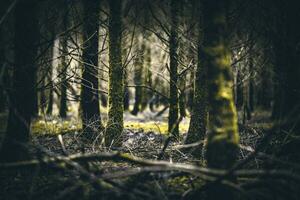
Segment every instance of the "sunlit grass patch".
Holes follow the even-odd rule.
[[[154,121],[144,122],[128,121],[124,123],[125,128],[132,129],[141,129],[145,132],[152,132],[160,134],[168,134],[168,126],[167,122]],[[180,133],[186,133],[188,130],[188,124],[184,123],[181,123],[179,127]]]
[[[68,120],[64,120],[57,118],[49,120],[40,119],[34,120],[31,125],[31,133],[35,135],[55,135],[73,132],[77,132],[81,131],[82,127],[82,122],[79,120],[72,119]],[[155,121],[142,122],[134,121],[125,121],[124,124],[124,128],[127,129],[137,130],[141,130],[144,132],[153,132],[157,134],[168,134],[168,126],[167,122]],[[180,131],[180,133],[186,133],[188,130],[188,123],[181,123],[179,127]]]
[[[52,135],[64,134],[64,133],[80,131],[82,128],[82,123],[77,120],[63,120],[59,119],[47,120],[40,119],[32,122],[31,127],[31,133],[33,134]]]

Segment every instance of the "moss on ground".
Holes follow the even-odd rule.
[[[36,120],[32,122],[31,129],[31,133],[35,135],[55,135],[67,133],[72,132],[77,132],[81,131],[82,127],[82,123],[81,121],[71,120],[63,120],[57,119],[46,121],[42,119],[38,120]],[[124,124],[126,129],[139,130],[141,130],[145,132],[153,132],[159,134],[168,134],[168,126],[167,122],[155,122],[157,121],[144,122],[128,121]],[[179,125],[180,133],[186,133],[188,129],[188,123],[183,123]]]
[[[145,132],[153,132],[159,134],[168,134],[168,126],[167,122],[158,122],[154,121],[146,122],[140,122],[129,121],[125,122],[125,128],[137,130],[135,129],[141,129]],[[181,123],[179,127],[179,132],[182,133],[186,133],[188,129],[188,123]]]
[[[81,130],[82,128],[82,123],[77,121],[71,120],[58,120],[54,119],[54,120],[47,121],[43,120],[36,120],[32,122],[31,127],[31,133],[37,135],[55,135],[62,134],[70,132],[76,132]]]

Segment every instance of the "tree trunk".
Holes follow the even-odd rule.
[[[128,111],[130,106],[130,92],[127,86],[128,86],[128,73],[126,69],[124,69],[124,111]]]
[[[178,115],[179,107],[178,92],[177,88],[178,76],[177,67],[178,69],[178,34],[179,18],[178,13],[179,15],[179,4],[178,0],[172,0],[171,3],[171,31],[169,41],[169,45],[170,63],[169,68],[170,66],[170,79],[169,104],[169,108],[168,129],[169,133],[176,137],[180,136],[179,135],[179,119]]]
[[[67,82],[66,84],[67,79],[67,75],[68,61],[67,62],[68,56],[68,35],[63,35],[60,39],[61,47],[60,47],[62,51],[61,54],[60,78],[61,83],[60,86],[60,101],[59,114],[61,118],[66,118],[67,116]],[[68,26],[68,13],[69,13],[68,9],[68,5],[65,1],[64,3],[63,18],[63,29],[64,31],[67,30]]]
[[[194,90],[193,94],[194,94],[191,114],[191,118],[186,140],[185,143],[188,144],[192,143],[197,142],[204,139],[206,131],[207,119],[207,88],[206,77],[207,71],[206,67],[208,66],[203,65],[202,58],[202,38],[203,33],[201,32],[202,28],[202,22],[201,24],[202,18],[201,14],[199,17],[198,38],[198,52],[197,67],[195,71]],[[199,154],[197,153],[197,155],[201,155]]]
[[[84,47],[83,52],[82,58],[84,63],[82,76],[81,95],[82,117],[83,125],[83,129],[89,137],[94,137],[96,133],[102,126],[101,122],[99,101],[98,76],[98,41],[99,35],[98,37],[99,24],[98,26],[99,18],[99,12],[100,2],[97,0],[92,1],[83,1],[84,13],[83,36]],[[93,127],[90,125],[93,124]]]
[[[228,8],[228,1],[209,0],[203,2],[204,31],[203,54],[203,58],[204,64],[207,68],[208,99],[209,105],[208,109],[209,113],[208,133],[205,156],[208,167],[220,169],[228,169],[233,166],[237,158],[239,139],[236,108],[234,104],[233,92],[232,87],[233,85],[231,67],[231,56],[227,37],[226,8]],[[208,192],[208,199],[225,199],[223,198],[233,199],[233,195],[226,186],[219,184]]]
[[[36,68],[37,70],[36,63],[37,49],[36,44],[38,40],[38,24],[36,16],[36,1],[32,0],[28,0],[26,1],[17,1],[15,8],[15,38],[14,42],[15,52],[15,65],[13,71],[13,84],[10,96],[9,108],[10,108],[7,130],[1,150],[0,157],[1,161],[13,161],[25,159],[28,159],[27,145],[29,138],[31,118],[34,113],[34,100],[33,98],[36,92],[35,88]]]
[[[110,12],[109,27],[109,77],[108,100],[109,107],[108,114],[108,120],[106,128],[105,139],[105,145],[109,147],[112,146],[121,146],[121,137],[123,129],[123,125],[124,99],[123,95],[124,93],[124,83],[123,78],[124,76],[123,71],[121,51],[122,26],[121,17],[122,0],[115,0],[113,1],[109,1]]]
[[[137,115],[141,110],[142,103],[143,99],[143,89],[141,86],[143,83],[143,75],[144,61],[144,57],[145,45],[143,42],[140,49],[138,42],[138,38],[136,38],[136,49],[137,47],[136,54],[135,62],[134,77],[134,84],[138,86],[135,87],[135,98],[134,107],[131,113],[134,115]]]
[[[52,115],[53,109],[53,97],[54,87],[52,78],[53,74],[53,62],[52,60],[54,55],[53,50],[54,52],[54,40],[52,43],[51,49],[50,47],[49,52],[50,56],[49,57],[51,61],[48,64],[49,70],[47,76],[47,81],[50,88],[49,89],[48,94],[48,98],[46,114],[48,115]],[[53,31],[52,31],[54,35],[54,31],[52,28]]]

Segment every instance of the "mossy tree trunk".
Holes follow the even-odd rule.
[[[233,166],[237,158],[238,152],[239,137],[238,130],[236,108],[234,102],[232,86],[233,86],[231,67],[231,55],[228,42],[227,30],[226,8],[228,8],[229,1],[208,0],[203,2],[203,20],[204,24],[203,57],[204,64],[207,68],[208,100],[209,104],[208,108],[209,114],[208,131],[205,157],[207,162],[207,166],[211,168],[224,169],[228,169]],[[232,193],[224,186],[220,184],[213,189],[215,190],[208,193],[209,199],[224,199],[224,197],[231,199],[233,198]]]
[[[14,42],[15,54],[15,65],[13,69],[13,85],[12,87],[9,105],[10,109],[7,130],[0,152],[0,161],[12,161],[28,159],[28,152],[26,148],[29,138],[31,119],[34,113],[34,100],[33,98],[36,92],[35,87],[36,70],[37,68],[36,63],[38,34],[38,24],[36,14],[36,0],[28,0],[26,1],[18,1],[15,6],[15,17],[14,21],[15,29],[15,38]]]
[[[169,105],[168,129],[169,133],[176,137],[179,136],[179,118],[178,114],[179,110],[179,102],[177,85],[178,81],[178,70],[177,72],[178,64],[178,37],[179,15],[179,5],[180,7],[178,0],[172,0],[171,3],[171,29],[169,41],[169,45],[170,63],[169,65],[170,69],[169,68],[170,72]]]
[[[105,137],[105,145],[109,147],[112,146],[121,146],[121,137],[123,129],[124,95],[124,83],[123,78],[124,76],[123,71],[121,51],[122,27],[121,14],[122,4],[122,0],[115,0],[113,1],[109,1],[110,14],[109,25],[109,77],[108,100],[108,106],[109,104],[108,113],[108,120],[106,128]]]
[[[94,0],[92,1],[83,1],[84,14],[83,35],[83,45],[84,47],[82,56],[83,62],[82,82],[81,87],[81,103],[82,113],[83,129],[85,133],[90,138],[94,137],[97,133],[96,132],[102,128],[99,101],[99,95],[98,70],[99,72],[98,63],[98,58],[99,18],[99,10],[100,4],[99,0]]]
[[[205,1],[203,6],[204,20],[204,49],[203,53],[204,65],[206,65],[208,70],[207,77],[208,85],[209,117],[207,143],[207,154],[206,152],[207,163],[209,167],[224,168],[228,168],[235,162],[239,139],[237,121],[237,116],[236,109],[234,104],[232,86],[233,86],[230,59],[231,58],[226,34],[227,26],[225,12],[225,8],[228,1],[220,2],[216,0]]]

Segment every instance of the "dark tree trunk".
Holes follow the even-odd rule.
[[[52,115],[53,109],[53,97],[54,99],[53,94],[54,90],[53,85],[52,76],[53,72],[51,71],[53,70],[52,67],[49,71],[48,78],[49,84],[50,90],[49,88],[48,99],[48,104],[46,113],[49,115]]]
[[[108,112],[108,120],[106,128],[105,137],[105,145],[109,147],[114,146],[121,146],[121,137],[123,129],[124,95],[124,70],[122,64],[122,54],[121,50],[122,46],[122,25],[121,16],[122,0],[115,0],[113,1],[109,1],[110,14],[109,25],[109,77],[108,100],[109,109]]]
[[[135,98],[134,107],[131,113],[134,115],[137,115],[141,110],[143,98],[143,88],[140,86],[143,85],[143,81],[144,65],[144,57],[145,45],[143,42],[140,49],[137,38],[136,40],[137,48],[136,52],[137,52],[135,63],[134,76],[134,84],[136,85],[135,90]]]
[[[197,54],[198,56],[197,63],[197,67],[195,71],[194,90],[193,94],[194,94],[192,107],[190,124],[185,143],[188,144],[192,143],[197,142],[204,139],[206,131],[207,119],[207,84],[206,80],[207,66],[203,65],[202,48],[202,34],[203,36],[202,29],[202,17],[200,14],[199,19],[199,23],[198,32],[199,30],[198,39],[198,50]],[[197,157],[201,155],[200,153],[196,153]]]
[[[60,41],[61,56],[60,75],[60,101],[59,114],[61,118],[66,118],[67,116],[67,70],[69,66],[68,59],[68,40],[69,34],[64,34],[66,35],[61,36]],[[62,30],[65,31],[68,29],[69,19],[69,10],[67,2],[63,2],[62,20],[63,20],[62,26]]]
[[[169,133],[176,137],[180,136],[179,135],[179,118],[178,114],[179,108],[178,91],[177,87],[178,79],[178,74],[177,70],[178,66],[178,40],[179,12],[179,4],[178,0],[172,0],[171,3],[171,31],[169,41],[169,45],[170,63],[169,68],[170,66],[170,79],[169,104],[169,108],[168,129]]]
[[[98,80],[98,70],[99,72],[98,63],[98,42],[99,38],[98,34],[99,26],[99,12],[100,2],[97,0],[91,1],[83,1],[84,13],[83,38],[84,46],[82,58],[84,63],[82,77],[81,100],[82,112],[83,128],[89,136],[93,136],[99,128],[101,129],[102,127],[100,114]],[[93,127],[90,125],[93,124]]]
[[[152,80],[151,61],[151,47],[145,43],[144,58],[144,68],[143,81],[144,85],[150,88],[152,88]],[[146,88],[143,88],[143,94],[142,103],[141,108],[142,106],[142,110],[145,110],[147,107],[153,95],[153,93],[150,89]],[[148,34],[144,34],[145,36],[144,40],[147,40],[148,38]]]
[[[249,61],[249,71],[251,75],[249,82],[249,106],[250,112],[253,112],[255,108],[255,104],[254,100],[255,98],[254,81],[253,73],[254,71],[253,66],[254,68],[253,64],[254,65],[252,56],[250,56]]]
[[[128,84],[128,76],[127,72],[128,73],[126,69],[124,69],[124,111],[128,111],[129,110],[130,102],[130,92],[127,86]]]
[[[9,95],[10,95],[10,99],[9,106],[10,110],[8,122],[7,130],[1,150],[0,157],[1,161],[14,161],[28,158],[27,144],[29,139],[30,127],[31,119],[34,113],[34,100],[33,98],[36,92],[35,87],[36,79],[36,63],[37,49],[36,44],[38,40],[38,25],[36,15],[36,1],[32,0],[25,1],[17,1],[15,8],[15,65],[13,71],[13,85]]]
[[[48,115],[52,115],[53,109],[53,96],[54,88],[52,77],[53,79],[53,68],[52,59],[54,59],[53,57],[54,45],[54,41],[53,41],[51,46],[49,50],[49,59],[50,57],[48,64],[48,70],[49,70],[47,74],[47,83],[49,87],[48,96],[47,108],[46,113]],[[54,35],[54,31],[53,29],[53,33]]]

